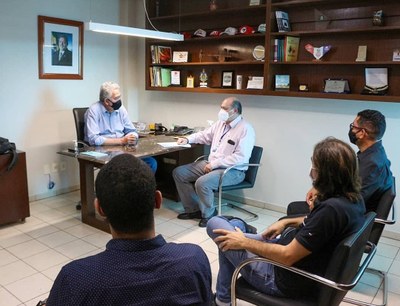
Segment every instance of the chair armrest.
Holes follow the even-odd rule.
[[[198,157],[199,158],[196,158],[194,162],[196,162],[204,159],[208,157],[208,153],[207,155],[203,155]]]
[[[375,218],[374,222],[377,223],[385,225],[391,225],[395,224],[396,220],[395,207],[395,203],[393,203],[392,208],[392,217],[389,221],[389,219],[385,219]]]
[[[376,245],[368,241],[366,247],[370,248],[370,251],[363,261],[356,274],[351,282],[347,284],[338,283],[323,277],[291,266],[287,266],[278,262],[266,258],[258,257],[250,258],[242,262],[235,270],[232,277],[231,282],[231,303],[233,306],[236,305],[236,283],[240,272],[242,268],[249,264],[256,262],[265,262],[279,267],[290,271],[294,273],[298,274],[322,284],[333,288],[339,290],[346,291],[350,290],[355,287],[358,282],[371,261],[376,252]]]
[[[254,167],[252,166],[258,167],[262,165],[261,163],[259,164],[245,163],[241,163],[243,164],[237,164],[229,167],[225,169],[221,176],[220,175],[219,184],[219,189],[218,187],[220,194],[222,190],[222,184],[224,176],[230,171],[230,170],[235,169],[239,167],[246,167],[244,166],[250,167]]]

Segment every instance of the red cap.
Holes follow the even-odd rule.
[[[221,32],[216,30],[215,30],[211,32],[210,32],[209,36],[219,36]]]
[[[253,34],[255,32],[254,29],[250,26],[246,26],[248,25],[240,27],[239,31],[241,35],[242,34],[249,35],[249,34]]]

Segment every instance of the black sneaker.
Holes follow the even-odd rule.
[[[239,220],[243,222],[245,226],[246,233],[257,234],[257,228],[249,224],[242,219],[234,216],[222,216],[224,217],[229,221],[233,220],[234,219]]]

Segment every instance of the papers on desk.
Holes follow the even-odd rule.
[[[182,147],[189,148],[192,146],[189,144],[178,144],[175,142],[162,142],[158,143],[158,144],[165,148]]]
[[[94,157],[104,157],[109,155],[107,153],[92,151],[86,151],[79,154],[86,155]]]

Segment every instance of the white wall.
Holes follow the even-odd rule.
[[[392,172],[399,177],[400,165],[400,148],[398,135],[400,130],[400,104],[342,100],[313,99],[242,95],[237,97],[242,101],[244,117],[253,124],[256,132],[256,144],[265,148],[262,161],[263,165],[259,172],[255,188],[235,194],[259,202],[264,203],[267,208],[277,206],[283,211],[289,202],[304,199],[306,191],[310,188],[309,169],[313,146],[319,141],[328,136],[333,136],[348,142],[348,134],[349,125],[354,119],[358,111],[369,108],[379,110],[386,116],[387,128],[383,141],[388,156],[392,163]],[[149,122],[161,122],[168,127],[174,124],[179,124],[193,126],[205,126],[207,119],[216,119],[220,103],[227,95],[215,94],[184,93],[144,91],[144,78],[138,80],[137,84],[140,89],[139,100],[140,119]],[[141,43],[141,57],[137,59],[144,76],[144,47]],[[386,228],[399,238],[400,223]],[[137,21],[144,25],[144,19],[140,4],[137,8]]]
[[[0,5],[2,16],[0,23],[0,47],[1,71],[0,75],[1,85],[0,89],[1,105],[0,135],[9,139],[17,144],[17,148],[26,152],[27,158],[29,195],[31,199],[38,198],[79,186],[77,162],[73,159],[60,156],[55,152],[66,147],[76,137],[72,111],[72,107],[83,107],[97,101],[100,84],[107,80],[120,81],[121,73],[119,63],[120,50],[118,37],[88,32],[84,32],[83,61],[84,59],[83,80],[47,80],[38,78],[38,43],[37,16],[41,15],[87,22],[90,18],[100,22],[119,23],[119,1],[98,0],[94,1],[84,0],[1,0]],[[62,161],[67,161],[67,172],[50,173],[57,186],[50,192],[47,187],[48,177],[43,174],[43,165]]]

